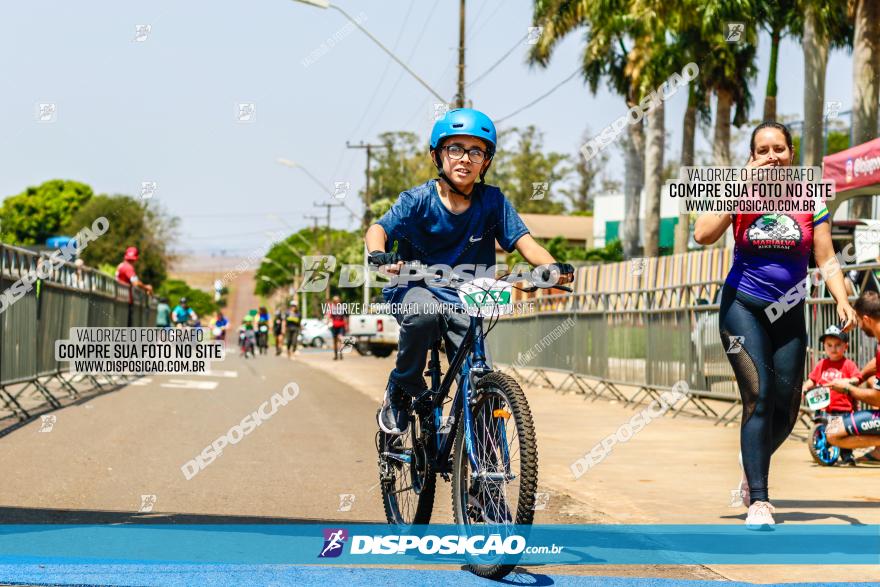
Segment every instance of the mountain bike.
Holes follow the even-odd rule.
[[[431,518],[438,474],[451,483],[454,523],[467,529],[476,526],[500,528],[507,526],[532,524],[538,477],[538,457],[535,430],[527,399],[519,384],[512,378],[491,368],[486,359],[485,339],[499,316],[512,311],[511,295],[512,281],[523,281],[520,276],[507,276],[501,279],[481,278],[469,281],[453,274],[448,281],[457,285],[460,297],[470,315],[469,327],[444,376],[440,361],[440,340],[435,341],[429,352],[428,371],[431,387],[413,401],[409,425],[404,435],[389,435],[379,431],[376,437],[380,483],[387,523],[403,526],[428,524]],[[515,563],[508,558],[496,564],[467,564],[469,570],[480,577],[501,578],[514,569]],[[534,291],[540,287],[572,290],[562,285],[544,286],[533,283],[519,290]],[[430,280],[434,275],[410,269],[409,275]],[[454,383],[458,385],[454,397],[448,398]]]

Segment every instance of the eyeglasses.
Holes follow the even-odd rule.
[[[451,160],[461,160],[467,151],[469,161],[476,164],[482,163],[488,153],[478,148],[474,148],[466,150],[465,148],[459,145],[450,145],[441,148],[445,149]]]

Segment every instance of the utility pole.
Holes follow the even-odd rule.
[[[363,218],[363,230],[366,231],[370,226],[372,219],[371,207],[372,201],[372,195],[370,187],[370,176],[372,149],[389,148],[389,145],[379,144],[366,144],[362,141],[357,145],[353,145],[346,141],[347,148],[352,149],[365,149],[367,156],[365,175],[366,175],[366,181],[364,197],[364,204],[365,208]],[[368,260],[368,252],[365,246],[364,251],[364,263],[363,312],[367,311],[366,309],[369,303],[370,271]]]
[[[456,100],[456,107],[461,108],[465,107],[465,0],[460,0],[460,25],[459,56],[458,94]]]
[[[309,219],[314,221],[313,232],[315,237],[317,237],[318,229],[318,224],[321,218],[320,216],[314,215],[304,215],[304,218]]]
[[[367,155],[365,175],[366,184],[364,196],[364,201],[365,209],[362,223],[364,231],[368,228],[372,220],[372,216],[370,208],[372,201],[372,195],[370,187],[370,176],[372,149],[389,148],[389,145],[381,144],[366,144],[362,141],[356,145],[351,144],[346,140],[346,147],[350,149],[365,149]]]
[[[315,202],[314,207],[326,207],[326,238],[327,242],[326,245],[328,252],[332,249],[331,228],[331,210],[335,207],[342,207],[343,203],[325,203]],[[316,226],[317,228],[317,221]]]

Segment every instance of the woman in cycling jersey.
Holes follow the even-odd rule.
[[[819,268],[826,268],[827,287],[837,303],[837,313],[847,332],[856,322],[856,314],[847,299],[843,276],[837,267],[832,245],[829,214],[823,204],[815,213],[765,214],[704,214],[696,221],[694,237],[697,242],[704,245],[716,242],[732,224],[735,243],[733,264],[723,287],[719,313],[720,336],[736,377],[744,409],[741,425],[741,456],[744,474],[741,491],[748,513],[745,524],[752,527],[774,524],[768,493],[768,482],[771,456],[790,434],[796,421],[801,401],[801,386],[807,341],[803,294],[793,306],[792,294],[805,281],[811,251]],[[754,129],[751,137],[748,167],[755,168],[791,165],[793,158],[792,138],[786,126],[775,122],[764,122]],[[783,306],[775,303],[784,299],[788,302]]]

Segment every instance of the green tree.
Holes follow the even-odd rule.
[[[298,282],[303,270],[302,255],[331,255],[336,258],[337,271],[331,281],[330,295],[340,295],[344,301],[356,301],[361,299],[362,290],[358,288],[338,288],[338,267],[343,264],[354,264],[361,265],[363,261],[363,235],[361,231],[332,230],[328,238],[326,231],[315,232],[311,229],[302,229],[280,242],[274,243],[267,252],[255,275],[255,294],[263,296],[271,295],[279,286],[285,288]]]
[[[375,219],[381,218],[393,205],[395,200],[391,198],[386,197],[373,201],[371,204],[371,210],[372,218]]]
[[[608,153],[602,152],[589,159],[576,154],[576,163],[574,169],[577,178],[577,182],[573,188],[562,188],[558,191],[568,202],[573,215],[592,215],[595,197],[594,188],[597,179],[601,171],[606,167],[608,160]],[[592,136],[588,128],[582,135],[582,143],[586,143]]]
[[[679,45],[668,41],[674,39],[671,29],[679,16],[669,3],[656,0],[639,0],[630,6],[633,23],[629,28],[629,34],[633,39],[633,47],[628,56],[627,71],[635,89],[634,101],[641,105],[647,99],[651,105],[645,116],[646,120],[644,182],[645,189],[644,256],[657,256],[659,252],[660,208],[663,180],[665,149],[665,107],[660,88],[664,88],[673,73],[677,75],[684,65]]]
[[[836,131],[830,130],[827,137],[828,147],[826,154],[830,155],[850,148],[849,137],[849,133],[845,131]],[[793,135],[793,146],[795,154],[801,152],[801,147],[806,141],[806,129],[803,136],[797,135]]]
[[[545,153],[542,149],[543,136],[532,124],[524,129],[514,127],[502,131],[499,137],[499,148],[492,166],[495,170],[493,179],[486,182],[499,186],[505,195],[520,213],[558,214],[564,212],[564,205],[553,198],[558,184],[566,180],[571,172],[568,155],[552,152]],[[535,198],[536,194],[543,194],[543,198]]]
[[[633,22],[628,0],[607,0],[600,2],[589,0],[534,0],[533,24],[543,28],[537,43],[530,47],[529,63],[543,67],[548,65],[554,48],[570,33],[581,28],[586,29],[586,40],[580,66],[585,81],[594,95],[597,91],[600,81],[607,79],[609,86],[625,100],[628,108],[637,104],[634,98],[636,93],[632,78],[627,70],[630,47],[626,44]],[[624,189],[625,209],[623,248],[627,257],[635,256],[638,246],[638,217],[641,193],[644,182],[644,161],[645,143],[643,122],[628,124],[621,143],[624,149],[625,173]]]
[[[92,188],[86,184],[77,181],[56,179],[47,181],[37,187],[29,187],[22,193],[6,198],[0,208],[0,240],[11,244],[24,245],[42,245],[48,237],[61,235],[62,229],[68,225],[73,214],[94,196]],[[79,226],[67,236],[72,236],[83,226]]]
[[[158,207],[125,195],[99,195],[93,197],[74,214],[65,229],[72,234],[84,226],[90,226],[95,219],[103,216],[109,220],[109,231],[88,245],[82,253],[82,258],[88,265],[99,266],[104,263],[114,266],[121,262],[126,248],[133,245],[139,249],[139,259],[136,266],[138,275],[143,282],[158,288],[167,277],[167,268],[171,261],[170,247],[176,236],[177,218],[169,216]]]
[[[750,85],[757,73],[755,63],[757,36],[752,10],[748,0],[712,0],[699,6],[697,14],[699,18],[700,33],[704,43],[700,50],[705,51],[705,59],[700,61],[700,75],[706,88],[716,95],[716,109],[713,139],[713,165],[728,166],[732,164],[730,149],[731,126],[740,126],[747,122],[752,100]],[[725,31],[718,24],[724,22],[741,22],[746,25],[739,42],[728,42]]]
[[[553,199],[555,185],[563,181],[571,171],[567,165],[568,159],[565,155],[553,152],[547,153],[542,152],[542,136],[533,126],[525,129],[512,128],[500,133],[498,152],[486,176],[486,183],[499,186],[520,212],[560,213],[565,207]],[[436,176],[436,169],[430,159],[426,143],[410,132],[389,132],[380,135],[380,141],[386,148],[375,150],[370,173],[371,189],[371,216],[374,221],[387,211],[397,199],[400,193],[423,183]],[[548,193],[542,200],[531,200],[534,193],[534,183],[548,183]]]
[[[435,169],[430,160],[427,143],[411,132],[387,132],[379,135],[379,142],[386,147],[374,150],[370,174],[371,201],[375,203],[387,200],[393,204],[401,192],[424,183],[436,175]],[[373,222],[385,212],[383,203],[377,211],[370,205],[371,219]]]

